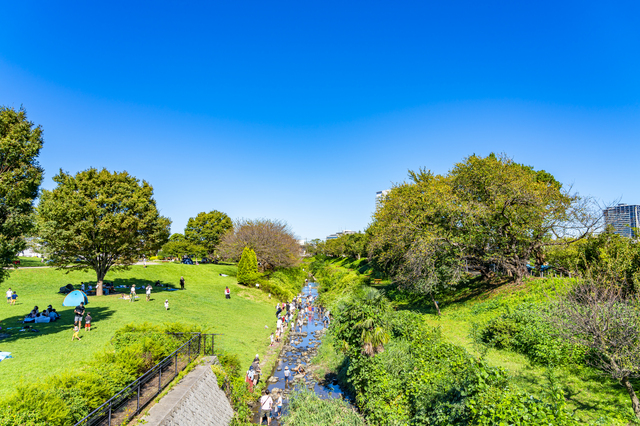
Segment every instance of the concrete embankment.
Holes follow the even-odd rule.
[[[217,357],[207,357],[204,363],[198,366],[181,380],[175,387],[154,406],[149,410],[149,414],[144,417],[145,424],[152,426],[228,426],[234,414],[233,410],[223,391],[218,386],[216,377],[211,368],[211,364],[218,364]]]

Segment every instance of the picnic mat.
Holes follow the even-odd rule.
[[[8,358],[13,358],[10,352],[0,352],[0,361],[1,361]]]

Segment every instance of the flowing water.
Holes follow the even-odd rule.
[[[321,342],[320,340],[326,329],[323,326],[322,319],[315,309],[314,313],[309,316],[309,320],[303,325],[302,332],[298,332],[297,326],[295,332],[290,331],[276,363],[274,370],[267,380],[269,392],[275,402],[277,398],[276,392],[283,392],[283,414],[287,412],[288,395],[295,389],[305,386],[322,398],[343,398],[343,393],[336,380],[318,382],[308,373],[304,376],[296,375],[292,370],[289,385],[285,386],[284,376],[285,366],[290,369],[295,368],[299,365],[303,365],[308,370],[308,365],[315,355]],[[317,288],[313,282],[305,286],[302,292],[304,296],[308,295],[317,296]],[[254,423],[259,424],[259,405],[257,403],[254,414]],[[272,418],[271,425],[279,426],[280,422]],[[266,418],[262,418],[262,424],[267,424]]]

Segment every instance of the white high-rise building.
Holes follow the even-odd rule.
[[[391,190],[392,189],[385,189],[387,190],[377,191],[376,194],[376,205],[375,203],[376,210],[384,198]]]

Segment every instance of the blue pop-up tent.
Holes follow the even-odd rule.
[[[79,290],[74,290],[66,296],[63,302],[63,306],[77,306],[82,302],[86,305],[88,304],[88,300],[87,295],[83,292]]]

